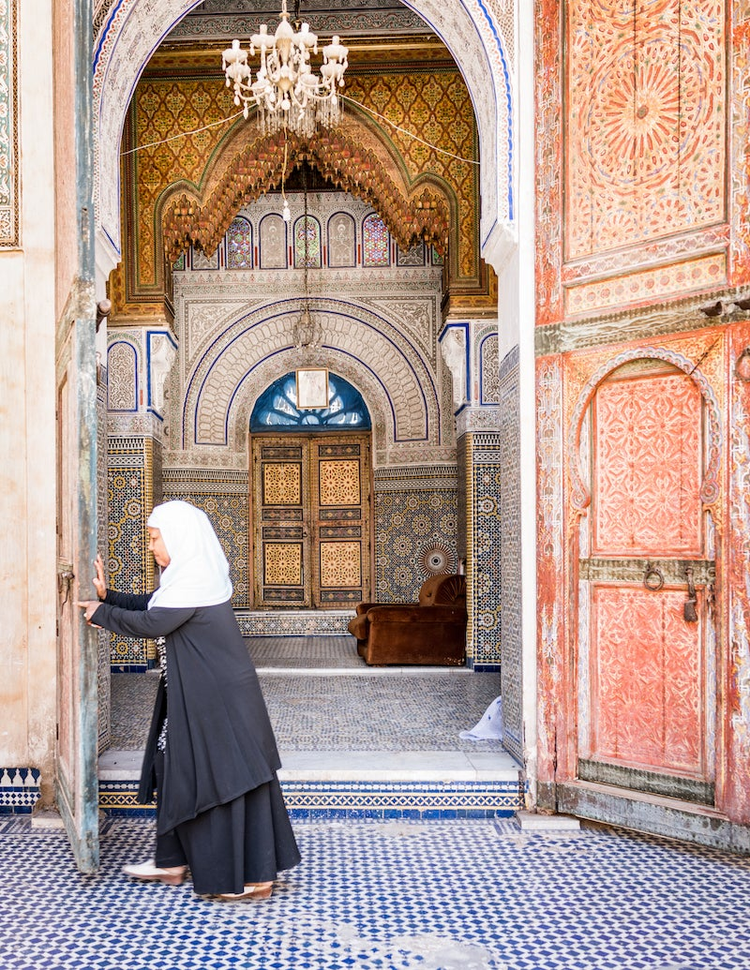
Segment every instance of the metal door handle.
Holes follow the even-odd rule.
[[[651,591],[660,591],[664,585],[664,576],[661,570],[647,562],[643,583],[646,588]]]
[[[58,573],[58,593],[66,592],[61,604],[63,607],[68,601],[74,577],[74,572],[67,570],[62,572]]]
[[[697,597],[693,579],[693,569],[692,565],[688,565],[685,570],[688,590],[688,596],[684,604],[684,618],[686,622],[693,623],[698,622],[697,608],[696,610]]]

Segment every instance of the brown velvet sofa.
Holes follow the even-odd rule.
[[[396,604],[360,603],[356,609],[356,615],[348,624],[349,631],[357,640],[357,650],[368,665],[441,665],[459,666],[465,663],[467,613],[466,608],[466,581],[464,575],[441,575],[429,578],[421,587],[418,604]]]

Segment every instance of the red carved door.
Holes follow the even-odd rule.
[[[703,406],[700,390],[689,376],[658,361],[635,361],[613,373],[599,388],[591,404],[588,445],[591,473],[591,512],[582,542],[580,563],[578,773],[579,779],[709,804],[714,801],[715,640],[710,620],[715,570],[700,495],[704,463]]]

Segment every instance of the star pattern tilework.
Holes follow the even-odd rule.
[[[750,859],[597,826],[574,832],[523,832],[515,820],[420,822],[294,822],[303,864],[280,877],[270,901],[230,905],[194,895],[189,881],[179,887],[128,881],[120,866],[151,854],[153,820],[121,819],[108,821],[101,838],[101,866],[96,876],[79,875],[62,832],[36,832],[17,820],[10,831],[0,830],[0,959],[5,970],[153,970],[347,970],[748,970],[750,931],[746,902]]]

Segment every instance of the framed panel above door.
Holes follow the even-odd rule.
[[[251,439],[251,557],[254,575],[253,589],[256,608],[347,608],[369,597],[371,568],[370,563],[371,510],[369,435],[290,433],[286,435],[254,435]]]

